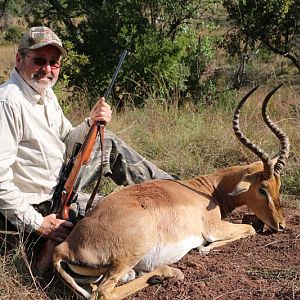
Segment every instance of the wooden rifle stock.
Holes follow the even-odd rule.
[[[94,122],[90,128],[88,133],[77,155],[76,156],[74,164],[65,185],[61,195],[61,204],[59,209],[57,213],[58,218],[67,220],[69,217],[69,210],[70,202],[72,198],[77,191],[73,189],[82,166],[87,166],[92,150],[94,146],[97,135],[99,130],[98,126],[105,126]]]
[[[74,187],[82,166],[86,166],[87,165],[92,151],[99,131],[99,127],[105,125],[94,122],[94,123],[90,128],[88,133],[76,157],[72,168],[67,180],[66,181],[60,199],[60,204],[57,212],[56,213],[58,218],[68,220],[69,216],[69,208],[73,198],[77,191]],[[54,249],[58,244],[58,242],[50,239],[47,239],[36,262],[36,270],[38,274],[42,275],[46,270],[51,263],[52,255]]]

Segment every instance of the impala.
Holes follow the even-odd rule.
[[[281,147],[278,157],[272,159],[256,145],[250,142],[240,130],[239,121],[241,106],[258,87],[254,87],[239,103],[234,114],[233,123],[234,132],[241,143],[257,155],[259,161],[246,165],[229,167],[208,175],[204,175],[188,180],[155,180],[126,187],[107,196],[100,202],[80,221],[76,225],[66,240],[56,247],[53,257],[54,268],[59,276],[75,293],[87,299],[122,299],[145,287],[164,279],[173,278],[183,279],[183,273],[178,269],[167,265],[177,262],[192,249],[196,248],[206,251],[255,234],[254,228],[249,224],[233,224],[222,219],[238,206],[247,205],[262,222],[272,230],[276,232],[283,230],[285,223],[280,204],[280,176],[289,152],[289,141],[287,137],[269,117],[266,107],[271,97],[279,87],[271,91],[266,97],[262,106],[262,115],[266,124],[279,140]]]

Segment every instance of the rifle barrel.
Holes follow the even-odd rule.
[[[110,93],[115,81],[120,69],[127,54],[128,53],[127,50],[124,50],[121,55],[120,58],[118,65],[116,68],[110,83],[104,95],[105,99],[107,99],[109,97]]]

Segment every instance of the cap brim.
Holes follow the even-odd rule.
[[[49,45],[51,45],[55,47],[60,51],[62,56],[66,56],[67,54],[66,50],[60,45],[56,43],[50,42],[48,43],[42,43],[34,45],[30,47],[27,47],[27,49],[31,49],[32,50],[36,49]]]

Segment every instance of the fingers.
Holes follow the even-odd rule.
[[[51,239],[55,240],[59,242],[63,241],[68,235],[72,229],[74,225],[74,224],[68,221],[60,219],[57,219],[56,215],[55,214],[51,214],[45,217],[44,216],[44,221],[40,227],[37,231],[38,234]]]
[[[101,98],[97,101],[102,103],[105,102],[105,98],[103,97],[99,97]]]
[[[90,114],[90,125],[97,121],[107,123],[109,123],[111,120],[112,111],[110,106],[109,104],[105,102],[105,98],[103,97],[101,97],[97,103],[94,106]]]

